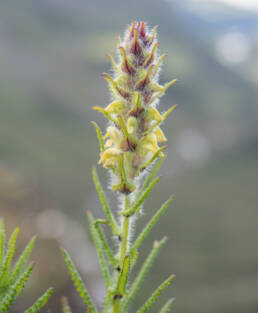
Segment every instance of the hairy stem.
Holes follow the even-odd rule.
[[[124,265],[123,264],[123,262],[127,252],[128,240],[129,231],[130,221],[130,217],[123,217],[122,227],[121,232],[121,240],[122,238],[120,249],[120,266]],[[129,208],[130,202],[129,196],[125,196],[125,198],[124,213]]]
[[[119,273],[117,279],[117,284],[119,283],[121,276],[123,272],[123,268],[126,255],[127,255],[128,245],[128,241],[130,226],[130,217],[126,217],[124,216],[122,217],[121,230],[121,239],[119,255],[119,264],[120,268]],[[121,298],[125,295],[119,294],[121,293],[116,293],[114,296],[113,301],[114,299],[113,313],[118,313],[120,312]],[[125,196],[124,207],[123,213],[124,212],[129,208],[130,204],[130,200],[129,196]]]

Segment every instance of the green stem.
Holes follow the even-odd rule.
[[[129,225],[130,219],[127,217],[126,216],[123,220],[122,231],[122,241],[120,249],[120,266],[124,265],[123,264],[123,262],[127,252],[128,239],[129,229]]]
[[[113,313],[119,313],[120,309],[120,299],[119,299],[115,300],[115,301],[113,309]]]
[[[130,225],[130,217],[127,217],[123,216],[122,224],[121,229],[121,240],[119,256],[119,260],[120,270],[119,274],[117,278],[117,282],[118,284],[120,280],[120,276],[122,275],[122,269],[126,255],[127,255],[128,245],[128,241]],[[113,313],[120,313],[121,303],[121,295],[115,295],[114,298]],[[125,196],[125,198],[124,211],[128,210],[128,209],[130,205],[130,200],[129,196]]]

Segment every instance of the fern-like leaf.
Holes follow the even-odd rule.
[[[15,283],[15,284],[9,287],[5,294],[4,298],[1,300],[0,305],[0,311],[1,313],[5,313],[8,312],[11,306],[20,293],[22,292],[25,286],[25,285],[31,274],[34,266],[33,264],[30,264],[27,269],[19,278]]]
[[[135,241],[131,248],[130,253],[131,254],[133,254],[135,250],[137,250],[140,246],[146,237],[154,226],[165,212],[172,201],[173,200],[172,195],[161,207],[155,214],[148,223],[142,231],[138,237]]]
[[[102,220],[96,220],[95,223],[95,227],[102,245],[103,249],[107,256],[110,264],[111,265],[115,268],[117,268],[118,264],[118,262],[114,256],[112,251],[108,244],[108,243],[102,230],[100,227],[101,221],[103,222]]]
[[[142,186],[140,193],[139,191],[139,196],[143,193],[150,184],[152,181],[152,180],[156,174],[163,163],[165,158],[164,157],[160,157],[155,164],[148,175],[143,185],[143,188]]]
[[[146,313],[152,306],[156,301],[158,297],[162,294],[164,290],[166,290],[172,281],[175,277],[175,275],[171,275],[170,277],[159,286],[145,303],[136,313]]]
[[[121,213],[125,216],[128,217],[129,217],[135,213],[139,211],[142,204],[154,187],[158,182],[160,179],[160,177],[156,177],[146,189],[140,196],[138,200],[134,203],[132,207],[131,207],[127,210]]]
[[[140,288],[143,282],[153,263],[158,255],[159,251],[163,247],[167,240],[166,236],[165,238],[158,242],[156,240],[150,253],[144,263],[140,271],[135,280],[131,286],[126,297],[124,301],[123,308],[126,312],[129,305],[136,295]]]
[[[13,256],[15,252],[16,240],[17,237],[19,232],[19,228],[16,228],[12,234],[9,240],[8,246],[6,254],[4,258],[2,269],[2,274],[0,280],[0,286],[2,286],[5,284],[9,271],[10,266],[12,261]]]
[[[99,261],[101,268],[105,281],[106,287],[108,288],[111,277],[110,277],[108,265],[105,257],[103,249],[102,250],[101,240],[99,237],[99,233],[97,232],[93,218],[93,217],[89,211],[87,211],[88,218],[90,229],[91,234],[95,245],[98,256]]]
[[[65,250],[61,248],[61,250],[62,254],[67,266],[70,273],[70,275],[79,294],[80,296],[88,306],[92,312],[93,313],[98,313],[98,311],[92,300],[84,283],[83,282],[81,277],[76,268],[69,255]]]
[[[15,281],[19,276],[24,269],[24,267],[26,264],[30,256],[32,250],[35,244],[36,238],[37,237],[33,237],[29,243],[27,245],[21,255],[14,268],[8,278],[7,285],[9,285],[15,282]]]
[[[92,170],[92,175],[94,184],[99,196],[100,201],[102,205],[103,210],[105,213],[110,223],[110,225],[114,234],[115,235],[119,235],[119,231],[120,231],[119,227],[112,213],[108,203],[105,196],[104,192],[102,188],[97,174],[96,167],[93,167]]]
[[[171,309],[171,307],[173,303],[175,300],[175,298],[170,298],[172,299],[169,299],[161,309],[159,312],[160,313],[169,313]]]
[[[40,309],[45,306],[51,296],[53,292],[53,288],[49,288],[41,297],[37,299],[35,303],[28,309],[25,311],[23,312],[26,313],[39,313]]]
[[[18,228],[15,229],[9,240],[8,247],[5,253],[5,233],[4,224],[2,220],[0,220],[0,313],[7,313],[16,299],[21,293],[25,287],[26,283],[31,275],[34,265],[30,264],[25,271],[25,266],[28,260],[35,242],[35,237],[30,241],[24,250],[10,273],[11,264],[15,251],[16,241],[19,230]],[[42,297],[38,299],[32,307],[25,312],[33,313],[37,313],[41,307],[43,307],[46,302],[52,293],[52,289],[49,289]]]

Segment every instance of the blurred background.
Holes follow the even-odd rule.
[[[96,216],[103,216],[91,178],[91,166],[97,163],[99,152],[95,132],[90,122],[95,119],[104,130],[106,123],[101,115],[91,110],[92,105],[105,106],[111,98],[101,73],[111,69],[106,53],[115,55],[116,33],[122,35],[126,25],[134,19],[148,21],[150,27],[159,25],[160,53],[168,53],[160,79],[162,83],[174,78],[180,79],[162,98],[160,108],[164,111],[177,102],[180,106],[164,125],[169,147],[168,156],[161,171],[163,179],[145,205],[145,214],[139,220],[136,233],[172,192],[176,200],[145,243],[138,266],[151,248],[153,240],[168,235],[169,242],[154,266],[131,311],[135,311],[161,281],[172,272],[177,274],[176,284],[158,301],[159,307],[169,295],[178,298],[173,308],[176,313],[258,313],[258,52],[258,2],[254,0],[158,0],[127,1],[103,0],[10,0],[0,2],[0,215],[5,219],[8,236],[16,225],[22,227],[18,243],[18,254],[33,234],[39,236],[32,257],[37,265],[24,296],[19,298],[12,312],[20,313],[44,290],[50,285],[56,289],[48,307],[54,312],[60,312],[60,295],[68,296],[74,313],[84,312],[84,307],[71,283],[58,249],[60,243],[68,250],[81,272],[94,299],[100,304],[104,288],[96,256],[88,231],[85,209],[92,210]],[[99,168],[102,184],[109,180],[106,172]],[[117,204],[108,190],[113,206]]]

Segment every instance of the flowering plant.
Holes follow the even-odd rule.
[[[177,81],[173,80],[163,86],[158,83],[158,79],[160,67],[166,55],[165,54],[158,56],[157,27],[149,30],[145,22],[132,22],[125,34],[122,42],[118,36],[118,49],[120,53],[117,63],[110,55],[107,55],[111,62],[113,69],[113,76],[105,73],[103,78],[107,81],[113,100],[106,108],[96,107],[92,108],[102,113],[109,121],[104,137],[98,125],[94,122],[100,147],[100,164],[110,171],[112,179],[112,188],[123,201],[123,207],[119,214],[122,218],[118,221],[116,215],[112,212],[100,183],[95,166],[92,171],[93,180],[107,219],[94,219],[91,212],[87,212],[89,221],[90,229],[97,252],[106,287],[106,293],[101,312],[106,313],[126,313],[139,290],[152,264],[166,240],[155,241],[152,249],[133,283],[129,284],[129,277],[137,260],[138,251],[144,240],[172,201],[172,196],[166,201],[150,220],[142,231],[132,243],[132,223],[141,212],[142,206],[145,200],[160,179],[155,176],[165,157],[164,151],[167,146],[158,146],[167,140],[160,126],[177,105],[172,106],[168,111],[162,114],[157,109],[159,99],[169,87]],[[99,313],[85,286],[68,253],[62,248],[62,253],[76,287],[91,313]],[[166,281],[161,284],[137,311],[137,313],[144,313],[148,311],[163,291],[169,286],[175,275],[171,275]],[[107,242],[103,229],[104,224],[110,225],[115,240],[119,246],[118,251],[113,251]],[[164,313],[169,312],[173,298],[163,306],[160,312]],[[65,313],[71,311],[65,299],[63,303]]]

